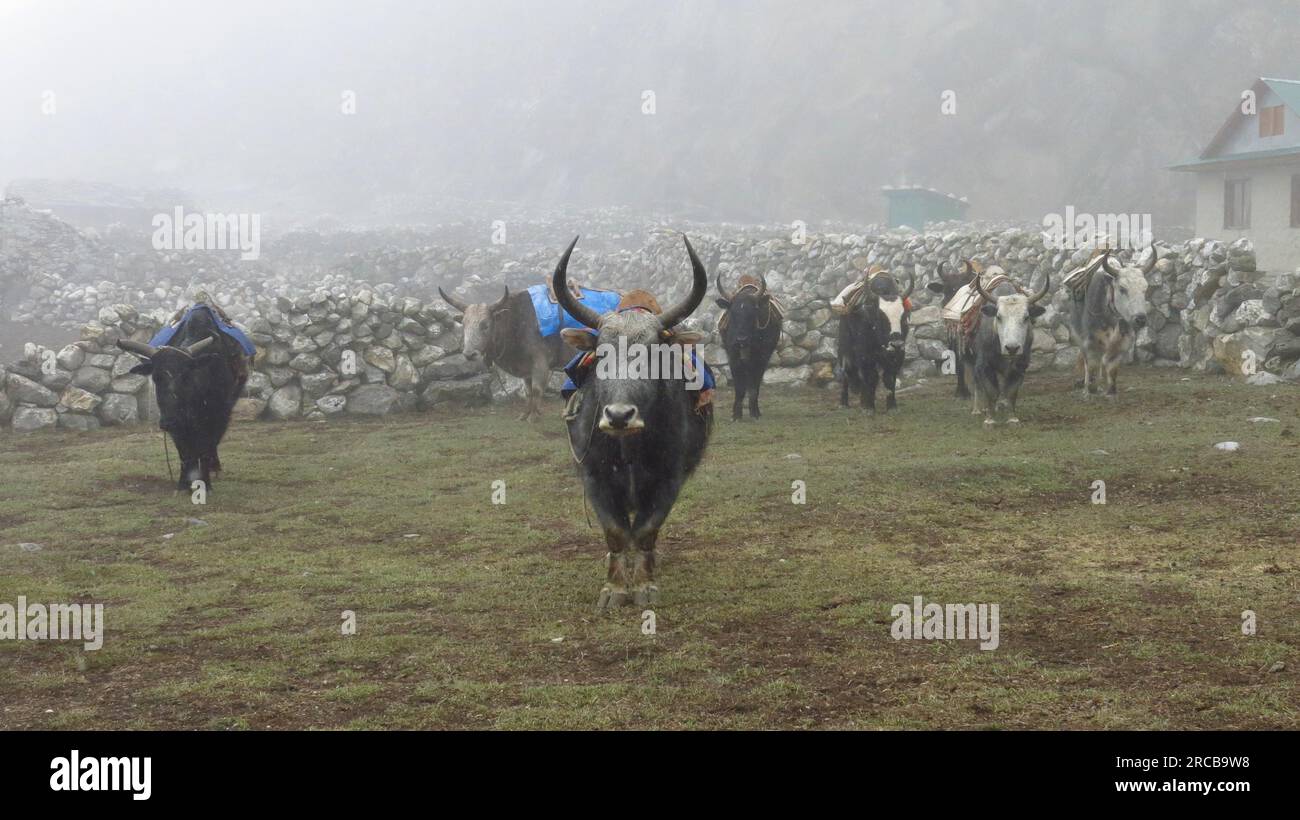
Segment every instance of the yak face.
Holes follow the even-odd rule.
[[[732,341],[739,346],[746,346],[751,342],[758,327],[760,317],[766,318],[770,309],[767,296],[757,297],[750,289],[741,289],[731,301],[721,298],[715,300],[719,307],[729,311],[728,327]]]
[[[753,284],[753,277],[747,277],[750,281],[740,287],[733,294],[725,294],[716,300],[717,306],[728,312],[726,336],[728,344],[739,349],[739,358],[744,361],[750,357],[751,346],[770,320],[772,309],[771,296],[766,293],[766,283],[759,279],[757,284]]]
[[[151,359],[132,368],[130,374],[151,375],[154,384],[160,416],[159,427],[166,432],[180,432],[188,427],[190,398],[201,394],[205,387],[203,383],[204,370],[198,366],[201,361],[176,348],[162,347]]]
[[[992,318],[1000,349],[1006,356],[1017,356],[1025,347],[1034,319],[1045,312],[1045,307],[1031,302],[1028,296],[1017,293],[996,297],[996,302],[986,303],[982,309],[984,316]]]
[[[1147,325],[1147,304],[1146,293],[1149,282],[1137,267],[1124,267],[1112,279],[1114,305],[1121,318],[1128,322],[1134,329],[1141,329]]]
[[[692,268],[693,287],[685,300],[659,313],[652,312],[653,300],[601,316],[573,298],[567,287],[566,268],[577,241],[576,237],[560,259],[551,283],[561,306],[581,324],[595,331],[595,335],[581,328],[562,329],[562,338],[576,348],[595,352],[599,358],[589,372],[582,388],[584,408],[590,405],[597,415],[593,427],[612,437],[638,434],[671,421],[674,408],[684,407],[690,400],[685,389],[685,373],[692,360],[683,345],[697,342],[702,334],[672,330],[699,306],[707,289],[707,275],[689,241],[685,242]],[[624,361],[609,361],[613,356]]]
[[[508,309],[509,290],[507,286],[504,295],[495,303],[464,303],[449,296],[439,287],[439,292],[443,299],[462,312],[462,353],[468,361],[486,360],[491,363],[493,347],[492,343],[497,323],[503,320],[503,315]]]
[[[901,297],[896,295],[891,297],[879,297],[877,304],[877,310],[884,320],[877,323],[877,331],[880,342],[892,350],[899,350],[903,348],[909,328],[908,321],[909,314]]]
[[[118,347],[144,359],[128,372],[151,377],[155,387],[160,416],[160,428],[171,433],[183,433],[191,429],[191,417],[196,411],[207,409],[208,398],[215,394],[223,398],[235,388],[235,375],[222,361],[220,355],[198,356],[217,342],[217,335],[208,335],[200,340],[181,346],[166,345],[158,347],[131,340],[118,340]],[[182,337],[205,326],[197,321],[193,327],[178,330],[176,336]],[[210,366],[216,361],[217,367]]]
[[[868,285],[868,292],[857,309],[866,317],[874,332],[875,340],[881,348],[894,352],[903,349],[909,329],[909,311],[906,300],[907,294],[900,294],[897,283],[891,275],[877,275]]]
[[[566,342],[580,349],[595,351],[597,359],[583,388],[597,415],[595,426],[602,434],[618,437],[636,434],[646,430],[648,420],[664,417],[659,411],[664,404],[684,395],[685,381],[681,376],[684,371],[668,366],[667,354],[678,361],[689,362],[689,353],[680,345],[693,341],[699,334],[667,334],[658,316],[645,310],[630,310],[606,314],[596,334],[580,329],[565,329],[562,334]],[[662,363],[650,372],[634,363],[641,351],[647,351],[644,363],[655,357]],[[621,363],[613,359],[626,355],[627,361]]]

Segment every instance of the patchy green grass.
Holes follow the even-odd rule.
[[[1259,388],[1167,370],[1126,369],[1119,403],[1080,401],[1063,374],[1030,376],[1018,427],[987,430],[937,382],[902,394],[900,413],[872,418],[836,407],[837,391],[769,392],[761,423],[718,421],[709,453],[663,530],[655,635],[643,635],[640,611],[593,614],[603,575],[603,539],[589,528],[554,400],[543,423],[519,424],[516,407],[404,417],[388,421],[235,425],[222,451],[227,471],[204,508],[170,489],[158,432],[0,435],[0,601],[104,602],[108,629],[102,651],[86,652],[73,643],[0,641],[0,728],[757,728],[1239,728],[1300,727],[1299,391],[1292,387]],[[974,641],[894,641],[890,608],[917,595],[934,602],[1000,604],[1000,648],[981,652]],[[1258,635],[1242,635],[1242,610],[1257,612]],[[341,635],[342,611],[356,612],[358,634]],[[1089,503],[1095,480],[1106,481],[1107,505]],[[794,480],[807,482],[807,504],[790,503]],[[506,505],[490,503],[496,479],[506,482]],[[1237,454],[1212,449],[1225,438],[1243,443]]]

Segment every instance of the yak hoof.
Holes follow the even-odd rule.
[[[1020,424],[1020,418],[1012,416],[1007,419],[1007,424]]]
[[[636,590],[635,597],[635,602],[638,607],[645,607],[657,604],[659,600],[659,591],[657,586],[653,584],[644,584]]]
[[[617,589],[606,586],[601,591],[597,608],[598,612],[603,613],[612,608],[617,608],[629,605],[631,602],[631,597],[625,589]]]
[[[987,426],[993,426],[997,424],[996,419],[989,417],[990,418],[985,418],[983,423]]]

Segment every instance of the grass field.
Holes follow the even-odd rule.
[[[83,651],[80,643],[0,641],[0,728],[1147,728],[1300,728],[1300,436],[1300,391],[1293,386],[1255,387],[1176,370],[1123,370],[1119,402],[1081,401],[1063,374],[1031,374],[1021,405],[1021,426],[988,430],[937,381],[902,394],[897,415],[870,417],[837,408],[838,391],[769,392],[760,423],[718,421],[706,460],[687,486],[663,532],[654,635],[635,608],[597,617],[594,607],[603,577],[603,538],[588,526],[554,398],[539,424],[517,423],[515,405],[365,421],[236,424],[222,449],[226,473],[203,508],[170,488],[158,431],[0,435],[0,602],[103,602],[108,629],[101,651]],[[918,595],[927,602],[999,604],[1000,647],[982,652],[975,641],[894,641],[890,608]],[[1243,610],[1256,612],[1258,634],[1242,635]],[[342,635],[342,611],[356,612],[357,633]],[[791,501],[794,480],[806,481],[806,505]],[[1107,504],[1090,503],[1096,480],[1105,481]],[[505,481],[505,505],[491,503],[495,480]],[[1242,443],[1234,454],[1212,448],[1227,438]]]

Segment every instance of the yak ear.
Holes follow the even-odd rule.
[[[674,344],[686,344],[697,345],[705,338],[705,334],[701,331],[685,330],[673,332],[669,341]]]
[[[1042,305],[1030,305],[1028,312],[1030,317],[1038,317],[1042,315],[1046,312],[1046,307]]]
[[[939,282],[929,282],[926,286],[930,291],[940,294],[944,292],[944,287],[943,283]]]
[[[145,361],[132,368],[129,372],[130,374],[150,376],[153,369],[153,363],[150,361]]]
[[[987,303],[981,308],[983,315],[991,317],[996,316],[997,312],[997,305]]]
[[[725,310],[729,309],[731,304],[728,300],[721,298],[717,298],[715,302],[719,308]]]
[[[591,351],[596,349],[598,341],[597,335],[584,328],[566,328],[561,330],[561,335],[564,341],[571,346],[579,350],[587,351]]]

